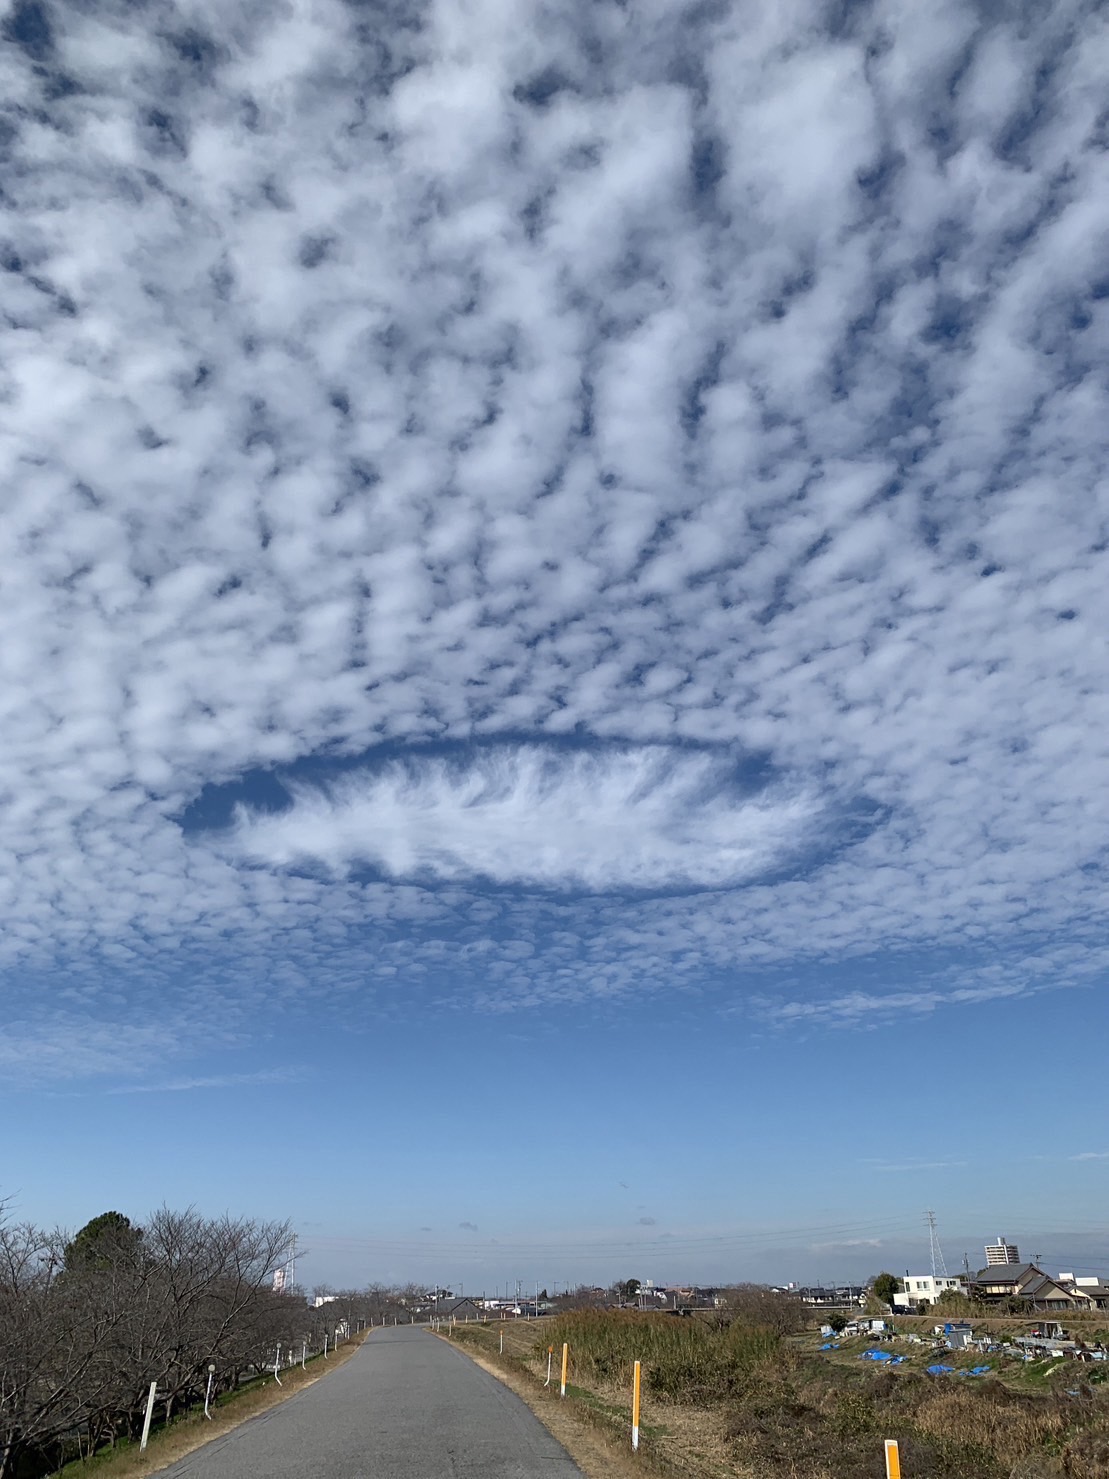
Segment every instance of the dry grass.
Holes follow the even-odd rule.
[[[632,1359],[642,1360],[645,1378],[640,1465],[691,1479],[734,1479],[738,1475],[806,1479],[884,1479],[883,1438],[899,1439],[904,1479],[1104,1479],[1109,1479],[1109,1396],[1085,1385],[1077,1371],[1060,1392],[1014,1391],[993,1378],[973,1386],[915,1373],[872,1369],[852,1360],[838,1364],[801,1352],[788,1341],[768,1350],[763,1332],[719,1331],[666,1317],[586,1312],[573,1317],[503,1325],[505,1357],[497,1357],[501,1326],[457,1326],[453,1338],[469,1349],[479,1349],[494,1370],[525,1376],[535,1411],[569,1406],[583,1422],[606,1434],[613,1454],[628,1452]],[[571,1341],[570,1403],[557,1403],[561,1340]],[[552,1389],[543,1392],[548,1346],[554,1346]],[[693,1373],[691,1389],[671,1393],[682,1373]],[[706,1368],[713,1359],[721,1364],[715,1373]]]
[[[313,1384],[348,1360],[372,1331],[368,1330],[354,1337],[326,1359],[316,1358],[303,1369],[295,1366],[281,1373],[281,1386],[268,1377],[223,1400],[215,1407],[211,1421],[205,1419],[202,1411],[191,1412],[177,1419],[168,1428],[152,1431],[146,1452],[141,1454],[137,1443],[121,1445],[99,1452],[90,1459],[69,1463],[59,1473],[66,1479],[143,1479],[164,1469],[211,1441],[228,1433],[246,1421],[272,1408]]]
[[[590,1385],[630,1385],[633,1362],[640,1359],[644,1380],[652,1393],[672,1403],[711,1407],[744,1389],[765,1362],[780,1358],[782,1341],[774,1331],[740,1321],[725,1325],[663,1315],[623,1311],[614,1312],[582,1311],[552,1320],[546,1337],[558,1347],[565,1341],[570,1345],[575,1379]]]
[[[604,1479],[643,1473],[644,1469],[676,1479],[755,1479],[755,1473],[738,1464],[729,1448],[726,1411],[664,1400],[647,1384],[644,1389],[641,1417],[641,1450],[636,1457],[630,1451],[631,1399],[631,1364],[617,1360],[611,1378],[583,1377],[584,1348],[581,1342],[574,1348],[566,1403],[559,1399],[561,1342],[570,1332],[565,1318],[456,1326],[450,1337],[518,1393],[570,1452],[588,1476]],[[618,1318],[617,1345],[627,1341],[627,1327],[643,1317]],[[596,1356],[604,1360],[604,1331],[598,1328]],[[549,1347],[552,1373],[550,1388],[545,1386]]]

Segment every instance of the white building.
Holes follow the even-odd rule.
[[[952,1290],[965,1296],[968,1292],[965,1279],[957,1277],[906,1274],[901,1281],[903,1289],[893,1295],[893,1304],[895,1308],[906,1309],[922,1304],[935,1304],[945,1291]]]
[[[1018,1245],[1008,1245],[999,1234],[996,1244],[985,1245],[986,1263],[987,1267],[1002,1265],[1016,1265],[1021,1263]]]

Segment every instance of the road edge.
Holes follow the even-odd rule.
[[[347,1363],[373,1333],[372,1328],[359,1333],[335,1352],[334,1365],[329,1356],[324,1366],[321,1359],[312,1364],[321,1366],[286,1391],[273,1383],[263,1391],[259,1389],[243,1397],[253,1397],[248,1411],[236,1412],[234,1404],[221,1410],[209,1423],[199,1412],[185,1415],[168,1431],[153,1435],[145,1457],[140,1459],[134,1448],[120,1451],[114,1464],[111,1450],[104,1450],[85,1461],[81,1472],[89,1472],[99,1479],[145,1479],[163,1472],[202,1448],[295,1397]],[[172,1437],[174,1450],[171,1455],[158,1454],[155,1446]]]
[[[477,1352],[434,1331],[429,1332],[497,1380],[522,1401],[578,1466],[587,1479],[631,1479],[644,1473],[673,1474],[673,1469],[647,1457],[642,1451],[637,1456],[617,1441],[613,1433],[593,1420],[588,1410],[573,1402],[562,1402],[546,1392],[537,1376],[516,1364],[502,1366],[483,1353]]]

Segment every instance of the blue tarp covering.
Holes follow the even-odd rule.
[[[968,1369],[957,1370],[950,1366],[942,1364],[935,1364],[925,1368],[929,1374],[955,1374],[961,1376],[978,1376],[989,1373],[992,1368],[986,1365]]]
[[[860,1359],[869,1360],[875,1362],[893,1364],[901,1364],[908,1359],[904,1356],[896,1356],[891,1353],[879,1350],[870,1350],[860,1354]]]
[[[819,1347],[820,1350],[825,1351],[839,1348],[839,1343],[828,1343],[826,1342]]]

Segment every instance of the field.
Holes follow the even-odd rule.
[[[811,1479],[885,1479],[883,1439],[899,1440],[903,1479],[1109,1479],[1109,1384],[1099,1384],[1102,1369],[1055,1361],[1028,1365],[961,1353],[944,1361],[958,1369],[989,1365],[990,1373],[974,1377],[927,1374],[924,1367],[937,1359],[930,1346],[886,1345],[909,1359],[896,1369],[877,1368],[862,1355],[873,1344],[859,1339],[825,1354],[812,1332],[788,1337],[750,1323],[623,1312],[592,1311],[532,1322],[510,1322],[503,1329],[504,1357],[499,1356],[501,1324],[456,1326],[451,1338],[532,1378],[540,1401],[556,1401],[562,1341],[571,1347],[568,1399],[588,1421],[606,1430],[625,1450],[629,1442],[632,1362],[641,1360],[643,1375],[641,1463],[657,1472],[701,1479],[765,1479],[772,1475]],[[552,1387],[543,1389],[551,1347]]]

